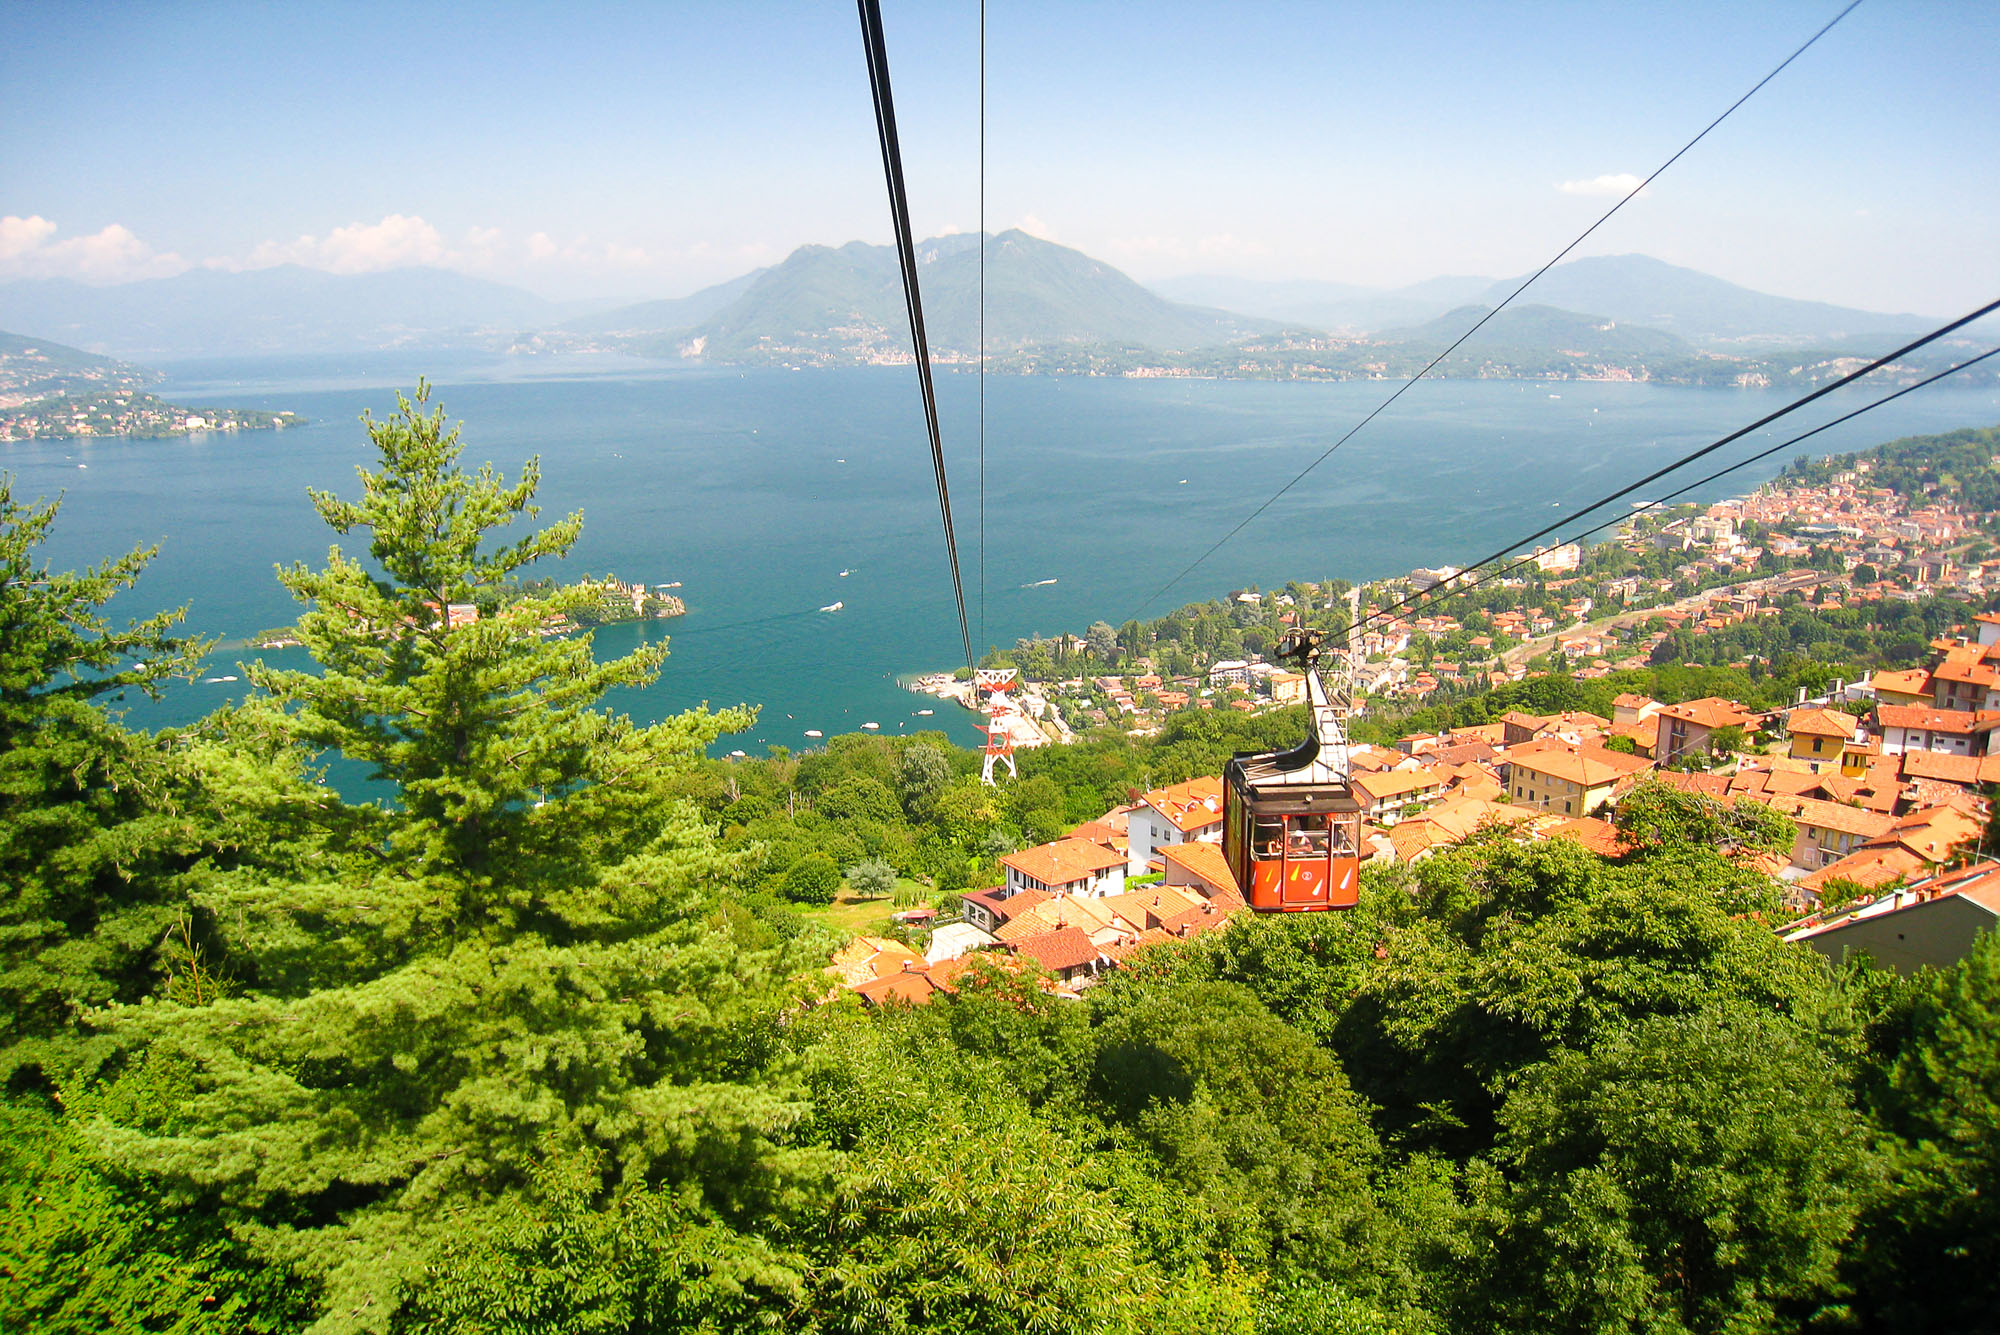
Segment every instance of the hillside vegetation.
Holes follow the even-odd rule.
[[[1975,1330],[1989,1318],[2000,1260],[2000,936],[1942,974],[1839,973],[1770,933],[1771,883],[1729,856],[1742,834],[1711,804],[1662,789],[1638,801],[1629,857],[1476,837],[1413,868],[1372,869],[1353,912],[1260,920],[1153,948],[1077,1001],[1054,996],[1034,968],[981,962],[930,1007],[866,1011],[821,971],[837,940],[812,910],[844,870],[887,859],[945,889],[989,868],[996,847],[1098,813],[1128,785],[1209,771],[1231,747],[1269,745],[1283,719],[1191,719],[1157,741],[1037,752],[1019,784],[986,790],[938,739],[845,738],[821,752],[731,765],[702,754],[749,711],[697,711],[641,727],[601,701],[664,670],[665,645],[600,663],[589,640],[538,633],[593,592],[525,583],[578,540],[578,514],[535,528],[539,468],[466,470],[458,437],[422,389],[368,427],[377,457],[352,494],[312,494],[338,544],[323,563],[283,568],[312,668],[249,667],[254,694],[188,728],[137,734],[108,711],[121,692],[158,690],[197,659],[171,611],[119,628],[101,608],[141,576],[149,551],[69,574],[40,560],[57,511],[0,491],[0,1070],[0,1324],[44,1332],[924,1332],[1748,1332]],[[367,765],[395,800],[347,802],[314,769],[330,750]],[[440,610],[506,588],[495,615],[453,627]]]

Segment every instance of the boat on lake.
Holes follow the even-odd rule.
[[[830,613],[839,611],[843,609],[844,605],[843,601],[836,601],[835,603],[821,607],[819,610],[824,613]]]
[[[808,738],[817,739],[822,738],[824,734],[821,730],[815,729],[809,729],[804,731],[804,736]]]
[[[869,731],[879,730],[880,725],[876,722],[871,721],[862,723],[861,727],[865,730],[871,730]]]

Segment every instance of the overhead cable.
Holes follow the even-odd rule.
[[[979,164],[978,235],[979,239],[978,300],[978,455],[979,481],[978,567],[980,644],[988,644],[986,609],[986,325],[987,303],[986,266],[987,231],[986,220],[986,80],[987,75],[986,2],[981,0],[979,15]]]
[[[1964,326],[2000,310],[2000,299],[1996,299],[1850,372],[1751,423],[1673,461],[1552,523],[1471,563],[1467,568],[1476,569],[1505,557],[1509,553],[1543,538],[1586,514],[1599,509],[1710,454],[1913,352]],[[1405,606],[1415,595],[1393,606]]]
[[[1139,611],[1160,599],[1270,508],[1483,327],[1673,165],[1857,7],[1863,0],[1853,0],[1843,9],[1762,78],[1553,257],[1521,282],[1511,293],[1481,317],[1304,468],[1249,513],[1229,531],[1146,599]]]
[[[858,0],[876,118],[927,430],[947,554],[967,668],[972,670],[975,662],[956,542],[935,390],[921,304],[916,253],[911,226],[879,4],[879,0]]]
[[[2000,355],[2000,346],[1942,369],[1922,379],[1680,487],[1658,499],[1635,505],[1631,511],[1571,535],[1568,541],[1577,542],[1623,524],[1651,510],[1658,509],[1691,492],[1799,444],[1827,430],[1843,424],[1938,381]],[[1444,586],[1415,593],[1359,618],[1353,628],[1357,634],[1366,626],[1389,623],[1397,612],[1409,609],[1426,596],[1457,597],[1536,562],[1537,557],[1531,554],[1468,582],[1458,583],[1440,593]],[[1526,543],[1513,543],[1506,550],[1515,550]]]

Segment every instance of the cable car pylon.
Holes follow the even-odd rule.
[[[1018,684],[1018,671],[1013,667],[975,670],[974,680],[975,696],[987,718],[986,725],[976,725],[986,734],[987,740],[983,750],[982,781],[989,785],[997,784],[994,775],[996,762],[1004,762],[1011,777],[1018,779],[1018,770],[1015,762],[1012,722],[1018,715],[1018,707],[1012,693]]]
[[[1361,804],[1352,789],[1347,725],[1353,702],[1348,652],[1332,654],[1331,687],[1321,676],[1323,631],[1301,627],[1281,639],[1274,656],[1295,663],[1306,677],[1309,728],[1304,742],[1288,751],[1238,754],[1224,768],[1223,853],[1246,904],[1255,912],[1309,912],[1354,907],[1359,895]]]

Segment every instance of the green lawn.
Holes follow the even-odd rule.
[[[890,925],[890,915],[898,910],[894,895],[878,898],[860,899],[843,888],[832,905],[805,910],[839,930],[856,934],[881,935]],[[907,878],[899,878],[896,890],[908,896],[908,892],[922,890],[918,883]],[[927,899],[917,898],[910,907],[926,906]]]

